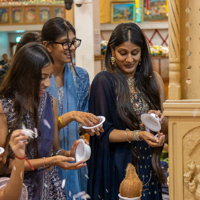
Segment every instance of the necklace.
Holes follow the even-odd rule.
[[[135,81],[133,77],[129,77],[128,79],[127,77],[127,82],[129,89],[134,90],[135,90],[134,85],[134,81]]]
[[[63,106],[64,92],[64,86],[57,88],[58,99],[60,106],[60,110],[63,115]]]

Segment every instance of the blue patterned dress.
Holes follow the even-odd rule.
[[[64,83],[63,87],[56,87],[54,76],[52,76],[51,81],[51,86],[46,90],[53,96],[57,99],[58,105],[58,115],[60,116],[68,112],[73,111],[79,111],[86,112],[88,111],[89,91],[89,76],[86,70],[75,66],[75,69],[66,63],[64,71]],[[73,196],[77,194],[82,191],[87,191],[87,181],[88,183],[87,174],[88,174],[87,165],[77,170],[68,170],[66,171],[60,168],[59,169],[59,175],[61,179],[66,179],[65,189],[67,198],[69,200],[73,200]],[[80,138],[78,130],[78,123],[74,121],[67,125],[67,128],[62,128],[59,132],[59,137],[60,147],[66,150],[70,150],[75,141]],[[81,200],[80,197],[75,200]]]
[[[28,193],[28,200],[35,200],[66,200],[66,195],[64,190],[61,186],[62,183],[59,177],[58,173],[58,169],[55,165],[52,170],[47,169],[43,168],[34,171],[29,171],[25,172],[24,177],[24,183],[27,187]],[[28,145],[26,145],[26,155],[28,159],[33,159],[52,156],[53,152],[54,127],[53,108],[53,98],[47,92],[41,97],[39,110],[38,112],[38,116],[40,127],[41,136],[37,137],[37,143],[34,142],[31,138]],[[13,106],[13,100],[4,98],[0,99],[0,103],[2,104],[7,120],[8,128],[8,132],[10,132],[11,126],[15,119],[15,114]],[[33,130],[33,114],[24,108],[23,113],[23,118],[19,126],[20,129],[22,127],[22,123],[25,124],[26,128]],[[43,119],[46,119],[51,126],[51,129],[47,128],[47,126],[44,126]],[[36,143],[39,146],[36,150]]]

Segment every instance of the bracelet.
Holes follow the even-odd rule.
[[[34,168],[29,161],[26,156],[26,153],[24,157],[25,158],[21,158],[16,155],[14,155],[15,157],[16,158],[20,160],[24,160],[25,159],[31,169],[34,170]]]
[[[45,157],[43,157],[43,164],[46,169],[47,167],[45,164]]]
[[[25,156],[22,158],[21,158],[16,155],[14,155],[17,159],[22,160],[26,159],[25,158]]]
[[[67,125],[64,125],[64,124],[61,119],[61,116],[59,116],[58,119],[60,123],[62,126],[67,128],[68,129]]]
[[[58,117],[60,124],[61,122],[61,125],[65,127],[65,126],[61,119],[61,116],[59,116],[59,119]]]
[[[128,139],[127,132],[128,130],[129,132],[129,129],[126,129],[125,132],[126,138],[129,143],[130,143],[132,142]]]
[[[80,136],[86,133],[84,131],[82,128],[82,124],[79,124],[78,127],[78,131]]]
[[[133,138],[133,140],[137,141],[141,141],[140,137],[139,139],[139,134],[140,130],[134,130],[132,134]]]
[[[56,153],[55,155],[57,156],[58,154],[62,149],[59,149]]]

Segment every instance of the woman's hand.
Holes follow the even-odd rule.
[[[147,113],[149,114],[154,113],[155,115],[155,117],[159,117],[159,120],[161,124],[163,123],[165,116],[162,114],[160,110],[151,110]]]
[[[163,146],[165,139],[165,135],[163,135],[163,133],[158,132],[157,136],[156,138],[153,134],[146,131],[140,131],[139,134],[139,138],[144,140],[150,145],[148,146],[154,147],[158,147]]]
[[[100,119],[96,116],[90,113],[83,112],[79,111],[72,111],[73,120],[85,126],[91,127],[100,123]]]
[[[76,158],[75,157],[75,155],[76,149],[79,143],[79,140],[76,140],[72,146],[70,152],[70,157]],[[85,138],[84,141],[88,146],[89,144],[89,143]]]
[[[59,167],[60,167],[65,170],[75,170],[83,167],[87,165],[86,164],[84,161],[80,161],[75,163],[69,163],[75,161],[75,158],[62,156],[58,155],[59,156],[50,157],[53,159],[53,163],[48,163],[51,164],[55,165]]]
[[[13,131],[13,133],[11,135],[10,139],[9,144],[13,151],[15,155],[21,158],[24,158],[25,154],[25,146],[28,142],[27,141],[28,137],[24,135],[23,131],[20,129]]]
[[[100,126],[101,127],[94,128],[93,131],[90,129],[83,129],[82,127],[78,130],[82,133],[87,133],[91,136],[94,136],[96,134],[98,137],[100,134],[100,132],[104,132],[104,129]]]

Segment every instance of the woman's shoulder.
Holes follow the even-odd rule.
[[[100,72],[95,76],[94,81],[102,82],[106,81],[111,82],[113,81],[113,77],[112,76],[109,72],[105,71],[102,71]]]
[[[102,85],[101,86],[108,89],[113,89],[113,88],[115,84],[113,76],[108,72],[106,71],[102,71],[98,73],[93,80],[92,85],[98,86]]]
[[[84,69],[80,67],[74,66],[76,67],[74,67],[76,71],[79,76],[88,76],[89,78],[89,75],[86,69]]]
[[[162,88],[161,86],[164,85],[163,80],[160,74],[154,71],[154,76],[156,81],[158,85],[158,86]]]
[[[157,72],[155,71],[153,71],[155,77],[157,81],[161,81],[162,79],[161,75]]]

